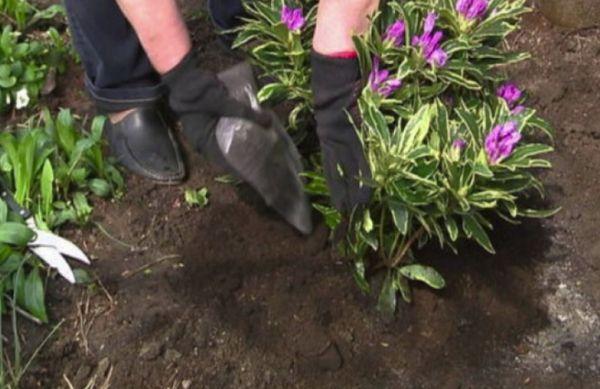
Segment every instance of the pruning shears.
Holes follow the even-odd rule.
[[[75,283],[75,276],[72,269],[64,257],[68,257],[79,261],[89,265],[90,261],[83,251],[73,243],[50,232],[44,231],[39,228],[31,212],[18,204],[9,189],[8,185],[0,178],[0,199],[4,200],[10,209],[15,213],[19,215],[25,220],[27,227],[33,231],[34,237],[27,245],[30,250],[45,263],[52,268],[56,269],[61,276],[71,283]]]

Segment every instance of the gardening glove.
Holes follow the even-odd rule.
[[[328,57],[313,51],[311,55],[312,73],[312,88],[314,96],[315,116],[317,124],[317,131],[323,155],[323,167],[331,195],[332,203],[339,211],[347,213],[352,211],[358,206],[365,205],[370,201],[372,189],[360,182],[360,177],[368,179],[372,176],[364,154],[363,148],[355,129],[347,115],[356,111],[357,96],[360,89],[360,70],[357,58],[340,58]]]
[[[250,106],[238,101],[231,96],[225,86],[214,74],[200,70],[196,56],[191,50],[177,66],[163,76],[162,81],[167,86],[169,94],[169,104],[171,108],[181,121],[184,133],[198,152],[202,154],[210,161],[235,174],[225,160],[215,138],[215,128],[219,118],[228,117],[245,119],[253,122],[267,129],[271,123],[271,118],[269,114],[253,110]]]

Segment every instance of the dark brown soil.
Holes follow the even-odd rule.
[[[536,12],[526,18],[525,28],[511,40],[516,47],[532,51],[535,59],[510,70],[514,76],[531,94],[530,102],[557,127],[555,169],[544,175],[549,189],[547,204],[563,206],[564,210],[553,219],[540,222],[526,221],[520,226],[499,225],[493,237],[499,253],[494,257],[471,245],[462,246],[459,257],[430,246],[419,256],[437,267],[449,281],[447,289],[439,293],[417,287],[414,305],[402,305],[394,320],[383,320],[374,308],[374,297],[361,295],[343,261],[326,247],[326,232],[322,225],[308,238],[301,237],[265,207],[247,189],[214,182],[215,172],[196,156],[190,157],[190,179],[180,187],[162,187],[130,176],[127,193],[119,202],[98,204],[93,220],[129,246],[113,241],[95,227],[62,231],[85,248],[94,258],[92,270],[104,286],[86,289],[71,287],[55,279],[48,286],[52,322],[67,318],[57,335],[43,351],[26,378],[24,387],[68,387],[67,380],[80,389],[93,380],[118,388],[475,388],[487,387],[596,388],[600,374],[599,340],[600,332],[600,246],[598,242],[600,142],[599,88],[600,30],[562,31],[551,26]],[[191,24],[209,69],[218,70],[231,63],[220,49],[206,21]],[[77,91],[82,90],[80,73],[73,71],[69,84],[58,91],[61,104],[89,108]],[[210,205],[204,209],[188,209],[183,200],[183,189],[205,187],[210,189]],[[47,331],[27,327],[28,344],[35,345]],[[156,262],[147,272],[135,270]]]

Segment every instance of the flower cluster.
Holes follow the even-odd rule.
[[[485,148],[490,164],[496,164],[511,154],[518,143],[521,140],[522,136],[518,130],[517,122],[510,121],[509,122],[499,125],[493,128],[486,138],[485,143]]]
[[[496,94],[505,101],[511,110],[512,115],[517,115],[521,113],[525,110],[524,106],[518,104],[521,99],[523,94],[521,90],[513,83],[508,82],[502,85],[497,89]]]
[[[443,38],[443,31],[434,31],[437,19],[437,14],[433,12],[429,12],[425,20],[422,35],[415,36],[412,40],[412,44],[421,48],[422,54],[425,59],[431,66],[442,67],[446,64],[448,57],[447,53],[441,48],[441,42]]]
[[[398,20],[392,24],[387,28],[384,39],[385,41],[392,42],[396,46],[400,46],[404,43],[405,33],[405,22],[402,20]]]
[[[302,8],[292,8],[284,5],[281,11],[281,21],[289,30],[293,32],[297,32],[301,30],[304,26],[306,24],[306,20],[303,14]]]
[[[384,97],[388,97],[402,85],[402,81],[398,79],[390,79],[390,71],[385,69],[380,69],[380,61],[377,57],[373,61],[373,67],[371,72],[369,76],[369,86],[371,90],[380,95]]]
[[[483,17],[486,13],[489,5],[487,0],[458,0],[456,6],[457,11],[461,15],[467,20],[471,21]]]

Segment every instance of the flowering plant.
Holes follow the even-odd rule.
[[[521,200],[536,192],[543,196],[543,186],[533,169],[550,168],[551,164],[540,156],[554,150],[544,139],[552,139],[552,128],[532,110],[524,105],[524,94],[516,85],[507,82],[503,67],[528,58],[528,54],[507,51],[502,44],[509,34],[519,28],[520,16],[528,11],[523,0],[433,0],[407,1],[390,0],[382,2],[379,12],[372,16],[372,28],[365,34],[354,38],[365,86],[357,101],[360,122],[355,123],[373,177],[362,182],[374,189],[370,205],[353,212],[343,246],[352,258],[355,278],[363,290],[370,289],[366,274],[383,269],[385,274],[378,305],[383,311],[394,312],[398,291],[404,300],[411,301],[410,280],[420,281],[436,289],[446,286],[443,277],[434,269],[418,262],[414,251],[432,239],[456,252],[458,241],[463,238],[474,240],[488,252],[495,253],[489,233],[493,227],[489,216],[495,214],[506,221],[517,223],[520,217],[549,217],[557,210],[543,211],[528,209]],[[274,47],[266,34],[248,33],[239,39],[240,44],[251,43],[249,50],[269,76],[281,80],[280,74],[296,74],[297,80],[311,77],[308,65],[309,30],[314,24],[314,4],[306,10],[305,31],[287,29],[280,21],[274,20],[302,49],[303,62],[300,67],[284,59],[271,68],[258,47]],[[310,95],[307,82],[289,83],[286,89],[281,88],[280,98],[288,98],[310,107]],[[321,170],[317,165],[308,175],[308,192],[326,199],[328,194]],[[330,227],[337,228],[342,216],[326,205],[316,204]],[[264,14],[252,13],[249,22],[255,31],[266,28]],[[254,9],[261,7],[275,15],[282,1],[257,1]],[[269,55],[274,58],[287,58],[291,51],[274,51]],[[262,92],[263,99],[270,100],[269,85]]]
[[[310,55],[311,41],[314,30],[316,18],[316,0],[303,1],[295,4],[281,0],[263,0],[244,3],[248,16],[244,19],[245,23],[237,29],[238,35],[233,47],[243,47],[250,53],[256,65],[262,69],[269,82],[261,90],[258,97],[261,102],[276,104],[286,100],[295,105],[289,115],[289,126],[296,129],[303,121],[310,117],[311,112],[312,94],[310,90]]]

